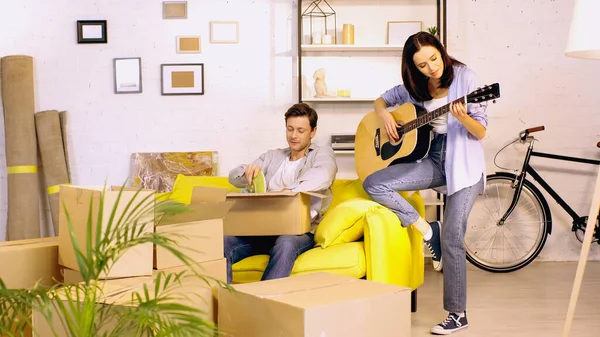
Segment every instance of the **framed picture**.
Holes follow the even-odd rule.
[[[162,95],[204,95],[204,63],[195,63],[191,64],[161,64],[161,81]]]
[[[107,43],[107,20],[77,20],[77,42],[81,44],[84,43]]]
[[[235,44],[239,43],[239,21],[210,21],[210,42],[216,44]]]
[[[163,1],[163,19],[187,19],[187,1]]]
[[[176,52],[180,54],[197,54],[201,53],[201,41],[200,36],[177,36],[176,41]]]
[[[138,58],[114,58],[114,86],[115,94],[134,93],[142,93],[141,58],[137,57]]]
[[[398,45],[403,46],[408,38],[412,35],[418,32],[422,31],[422,21],[389,21],[387,24],[387,44],[394,45]]]

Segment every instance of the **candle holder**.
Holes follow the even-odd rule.
[[[304,36],[304,29],[305,19],[308,21],[311,44],[318,44],[322,43],[322,37],[324,35],[332,35],[332,43],[336,45],[337,27],[337,20],[335,11],[326,0],[316,0],[311,2],[302,14],[303,29],[302,36]],[[314,37],[317,33],[322,36],[315,42]],[[333,34],[331,34],[327,28],[333,26]],[[334,21],[332,25],[330,21]]]

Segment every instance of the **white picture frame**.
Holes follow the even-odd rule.
[[[239,21],[210,21],[210,43],[215,44],[239,44]]]
[[[422,21],[387,21],[387,45],[396,45],[403,46],[408,38],[412,35],[419,32],[423,30],[423,25]]]
[[[117,94],[142,93],[142,83],[141,60],[140,56],[133,58],[116,58],[113,60],[114,74],[114,93]]]

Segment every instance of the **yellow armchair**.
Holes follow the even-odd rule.
[[[296,275],[322,271],[407,287],[413,290],[412,310],[416,312],[416,289],[424,282],[424,261],[422,235],[415,229],[402,227],[396,215],[384,206],[370,208],[361,217],[361,226],[364,226],[363,237],[352,242],[340,242],[329,245],[324,248],[317,246],[299,256],[294,265],[291,275]],[[362,187],[361,180],[335,180],[332,186],[333,198],[330,206],[323,218],[322,225],[332,210],[350,200],[371,200]],[[245,259],[233,265],[233,283],[244,283],[260,281],[269,259],[269,255],[256,255]],[[192,186],[213,186],[233,188],[228,182],[226,177],[193,177],[179,176],[175,182],[172,194],[164,197],[185,201],[185,196],[182,200],[180,191],[190,191]],[[407,192],[399,193],[412,204],[423,217],[425,212],[423,200],[418,191],[409,196]]]

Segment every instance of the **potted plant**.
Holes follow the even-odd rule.
[[[74,224],[65,207],[65,213],[82,281],[76,284],[65,284],[60,282],[50,287],[38,284],[30,289],[8,289],[0,278],[0,336],[22,336],[27,329],[36,329],[31,320],[33,311],[50,326],[55,337],[72,337],[175,336],[214,336],[218,329],[202,310],[181,301],[187,294],[177,294],[176,289],[187,276],[205,280],[208,287],[209,282],[216,282],[221,286],[230,287],[222,282],[202,275],[194,262],[177,244],[178,235],[144,230],[148,226],[154,226],[154,217],[180,214],[189,210],[188,206],[169,200],[157,200],[152,202],[147,198],[156,198],[152,193],[137,203],[135,197],[130,199],[122,213],[116,214],[124,187],[121,187],[103,233],[97,225],[95,236],[91,235],[94,228],[92,214],[97,214],[96,223],[102,223],[105,189],[101,195],[98,211],[94,213],[91,200],[86,224]],[[105,300],[107,282],[101,279],[100,275],[107,275],[111,268],[124,252],[131,248],[143,244],[151,244],[167,249],[188,267],[188,271],[179,273],[159,273],[152,282],[140,284],[137,291],[132,292],[127,299],[127,305],[115,305]],[[85,252],[75,235],[74,226],[87,226]]]
[[[436,26],[432,26],[427,28],[427,31],[434,36],[439,39],[439,32]]]

